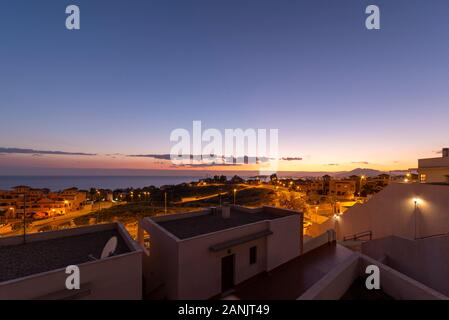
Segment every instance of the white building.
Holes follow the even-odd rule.
[[[22,236],[0,238],[0,300],[44,299],[48,300],[73,299],[142,299],[142,251],[139,245],[132,240],[121,224],[113,223],[58,231],[26,235],[25,245]],[[65,285],[68,275],[65,268],[70,265],[77,265],[80,271],[80,290],[68,290]],[[117,246],[113,255],[107,258],[100,259],[103,248],[111,237],[117,237]]]
[[[159,288],[161,296],[171,299],[206,299],[226,293],[236,285],[260,273],[272,270],[300,255],[302,247],[302,213],[269,207],[251,209],[235,206],[225,206],[197,212],[142,219],[139,234],[140,243],[144,243],[145,233],[149,234],[149,247],[144,258],[144,276],[148,293]]]
[[[419,159],[418,162],[418,168],[419,178],[422,183],[449,183],[449,148],[442,148],[442,157],[435,158]]]

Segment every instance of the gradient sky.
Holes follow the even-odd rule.
[[[121,1],[1,0],[0,5],[0,147],[7,147],[94,153],[98,156],[4,154],[0,156],[0,167],[19,173],[24,167],[119,168],[166,168],[167,164],[147,159],[130,159],[126,154],[169,153],[171,145],[169,140],[170,132],[177,128],[192,128],[192,120],[201,120],[204,128],[279,128],[281,156],[303,157],[302,161],[284,161],[281,170],[313,170],[336,171],[365,167],[384,170],[416,167],[418,158],[437,156],[436,151],[449,144],[449,0],[370,0],[307,0],[179,0]],[[76,3],[81,8],[81,31],[65,30],[65,6]],[[365,7],[374,3],[381,8],[381,31],[365,30]]]

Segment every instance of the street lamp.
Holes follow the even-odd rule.
[[[417,213],[419,204],[423,201],[419,198],[415,198],[417,197],[413,198],[414,208],[414,238],[416,241],[417,237]]]
[[[340,217],[339,216],[336,212],[333,216],[334,220],[334,226],[335,234],[337,234],[337,223]]]
[[[28,196],[24,193],[23,195],[22,193],[23,201],[23,242],[25,245],[26,241],[26,196]]]
[[[237,189],[235,189],[233,190],[234,196],[234,207],[236,204],[236,195]]]
[[[164,192],[164,201],[165,205],[164,210],[165,214],[167,214],[167,192]]]

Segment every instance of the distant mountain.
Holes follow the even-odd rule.
[[[372,177],[377,176],[381,174],[388,174],[388,172],[381,171],[373,169],[363,168],[358,168],[350,171],[340,172],[335,173],[333,176],[339,178],[343,178],[348,177],[352,175],[362,176],[363,175],[368,177]]]
[[[339,178],[344,178],[348,177],[352,175],[361,176],[363,175],[367,177],[373,177],[377,176],[381,174],[402,175],[408,172],[408,170],[398,170],[389,172],[366,168],[359,168],[349,171],[339,171],[335,172],[315,171],[317,172],[299,171],[295,172],[291,171],[278,172],[278,176],[282,177],[303,178],[312,178],[321,177],[325,175],[328,175],[332,177]]]

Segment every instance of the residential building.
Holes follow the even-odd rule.
[[[424,184],[414,183],[410,184],[404,183],[392,183],[376,194],[365,204],[356,204],[347,210],[344,214],[335,216],[323,223],[310,226],[306,232],[311,236],[317,236],[329,229],[335,229],[338,240],[348,239],[360,233],[369,232],[372,239],[384,238],[393,235],[412,239],[430,236],[449,232],[449,217],[448,213],[449,203],[449,185]]]
[[[420,182],[425,183],[449,183],[449,148],[442,148],[442,157],[435,158],[419,159],[418,162],[418,170],[419,178]]]
[[[58,231],[40,233],[27,235],[25,244],[22,236],[0,238],[0,300],[21,299],[128,299],[142,299],[142,250],[131,238],[121,224],[113,223]],[[67,277],[66,268],[71,265],[76,265],[80,271],[80,290],[68,290],[65,285]],[[117,245],[111,256],[102,259],[101,254],[108,241],[114,237],[117,241]]]
[[[406,275],[449,297],[449,279],[448,275],[449,265],[449,234],[437,235],[414,240],[414,239],[397,236],[390,236],[362,243],[361,249],[362,253]]]
[[[142,247],[132,240],[122,225],[116,223],[27,235],[25,244],[22,237],[0,238],[0,299],[128,299],[157,298],[181,299],[270,300],[406,299],[423,299],[448,300],[449,287],[446,272],[449,261],[447,236],[416,240],[389,237],[363,243],[361,252],[352,251],[336,242],[336,232],[331,229],[314,238],[304,237],[301,232],[303,216],[298,212],[268,207],[251,209],[235,206],[225,206],[194,213],[143,219],[139,231],[139,241]],[[80,268],[81,285],[79,290],[68,290],[65,285],[68,275],[65,268],[74,264]],[[379,268],[381,283],[380,290],[368,290],[365,285],[367,267],[375,265]],[[114,236],[118,242],[111,255],[101,259],[105,246]]]
[[[330,180],[329,183],[329,188],[328,195],[336,197],[337,199],[348,200],[353,200],[356,192],[356,182],[352,180]]]
[[[160,289],[160,295],[169,299],[208,299],[222,294],[248,279],[261,273],[269,271],[299,256],[302,248],[303,215],[298,212],[270,207],[252,209],[236,206],[225,206],[218,208],[213,208],[199,212],[179,214],[145,219],[141,221],[139,231],[139,241],[142,245],[149,243],[144,259],[144,275],[147,293]],[[149,234],[149,241],[145,242],[145,234]]]
[[[0,191],[0,215],[9,219],[15,219],[23,217],[24,212],[29,217],[31,216],[40,218],[49,217],[56,215],[61,215],[71,211],[82,209],[86,201],[86,193],[75,188],[66,189],[60,192],[51,192],[47,189],[36,189],[25,186],[18,186],[9,191]]]

